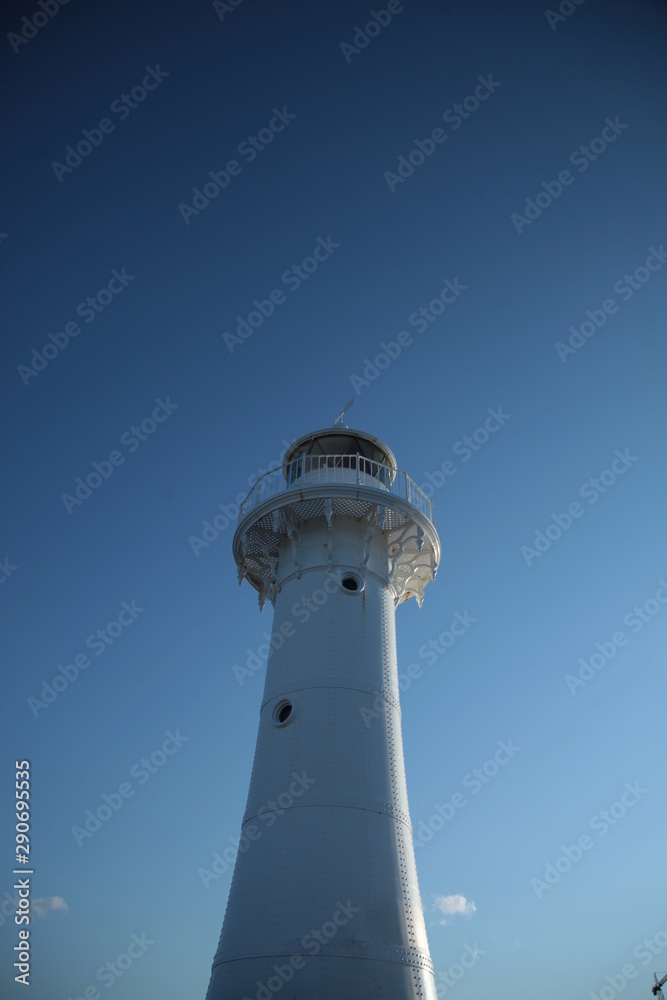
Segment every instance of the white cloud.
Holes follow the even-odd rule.
[[[436,896],[434,903],[435,907],[449,918],[453,916],[460,915],[468,917],[477,911],[476,904],[472,901],[467,900],[465,896],[458,894],[446,896]],[[441,925],[446,925],[448,920],[440,920]]]
[[[68,906],[62,897],[46,897],[33,899],[30,906],[39,917],[44,918],[49,910],[61,910],[68,913]]]

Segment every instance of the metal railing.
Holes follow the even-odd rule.
[[[375,461],[358,454],[335,455],[299,455],[285,466],[268,472],[259,478],[239,507],[239,522],[261,504],[272,497],[297,491],[302,488],[324,484],[347,484],[373,488],[406,501],[429,519],[433,519],[433,503],[406,472],[396,470],[384,463]]]

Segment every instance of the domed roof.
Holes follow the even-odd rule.
[[[305,435],[293,443],[285,454],[283,468],[286,473],[290,462],[301,455],[358,455],[387,465],[393,475],[397,468],[396,460],[391,450],[380,439],[362,431],[351,429],[340,423]]]

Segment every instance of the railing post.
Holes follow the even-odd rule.
[[[271,470],[260,477],[239,506],[238,521],[248,515],[265,500],[289,489],[297,478],[302,478],[317,470],[316,482],[353,482],[352,477],[346,476],[345,471],[351,471],[351,461],[356,459],[356,483],[361,484],[361,460],[363,456],[358,452],[354,455],[334,455],[314,456],[303,453],[285,466],[286,474],[283,481],[282,468]],[[433,520],[433,502],[424,493],[405,470],[397,470],[394,478],[382,478],[381,474],[386,468],[383,464],[372,459],[363,459],[367,464],[371,478],[384,483],[389,492],[404,499],[416,508],[430,520]],[[336,459],[340,459],[341,474],[339,475]],[[300,477],[295,474],[301,472]]]

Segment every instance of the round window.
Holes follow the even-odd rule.
[[[348,593],[361,593],[364,589],[364,579],[358,573],[344,570],[339,579],[339,584],[342,590]]]
[[[293,708],[292,704],[289,700],[284,700],[279,702],[274,709],[273,716],[274,723],[278,726],[282,726],[286,724],[291,717]]]

